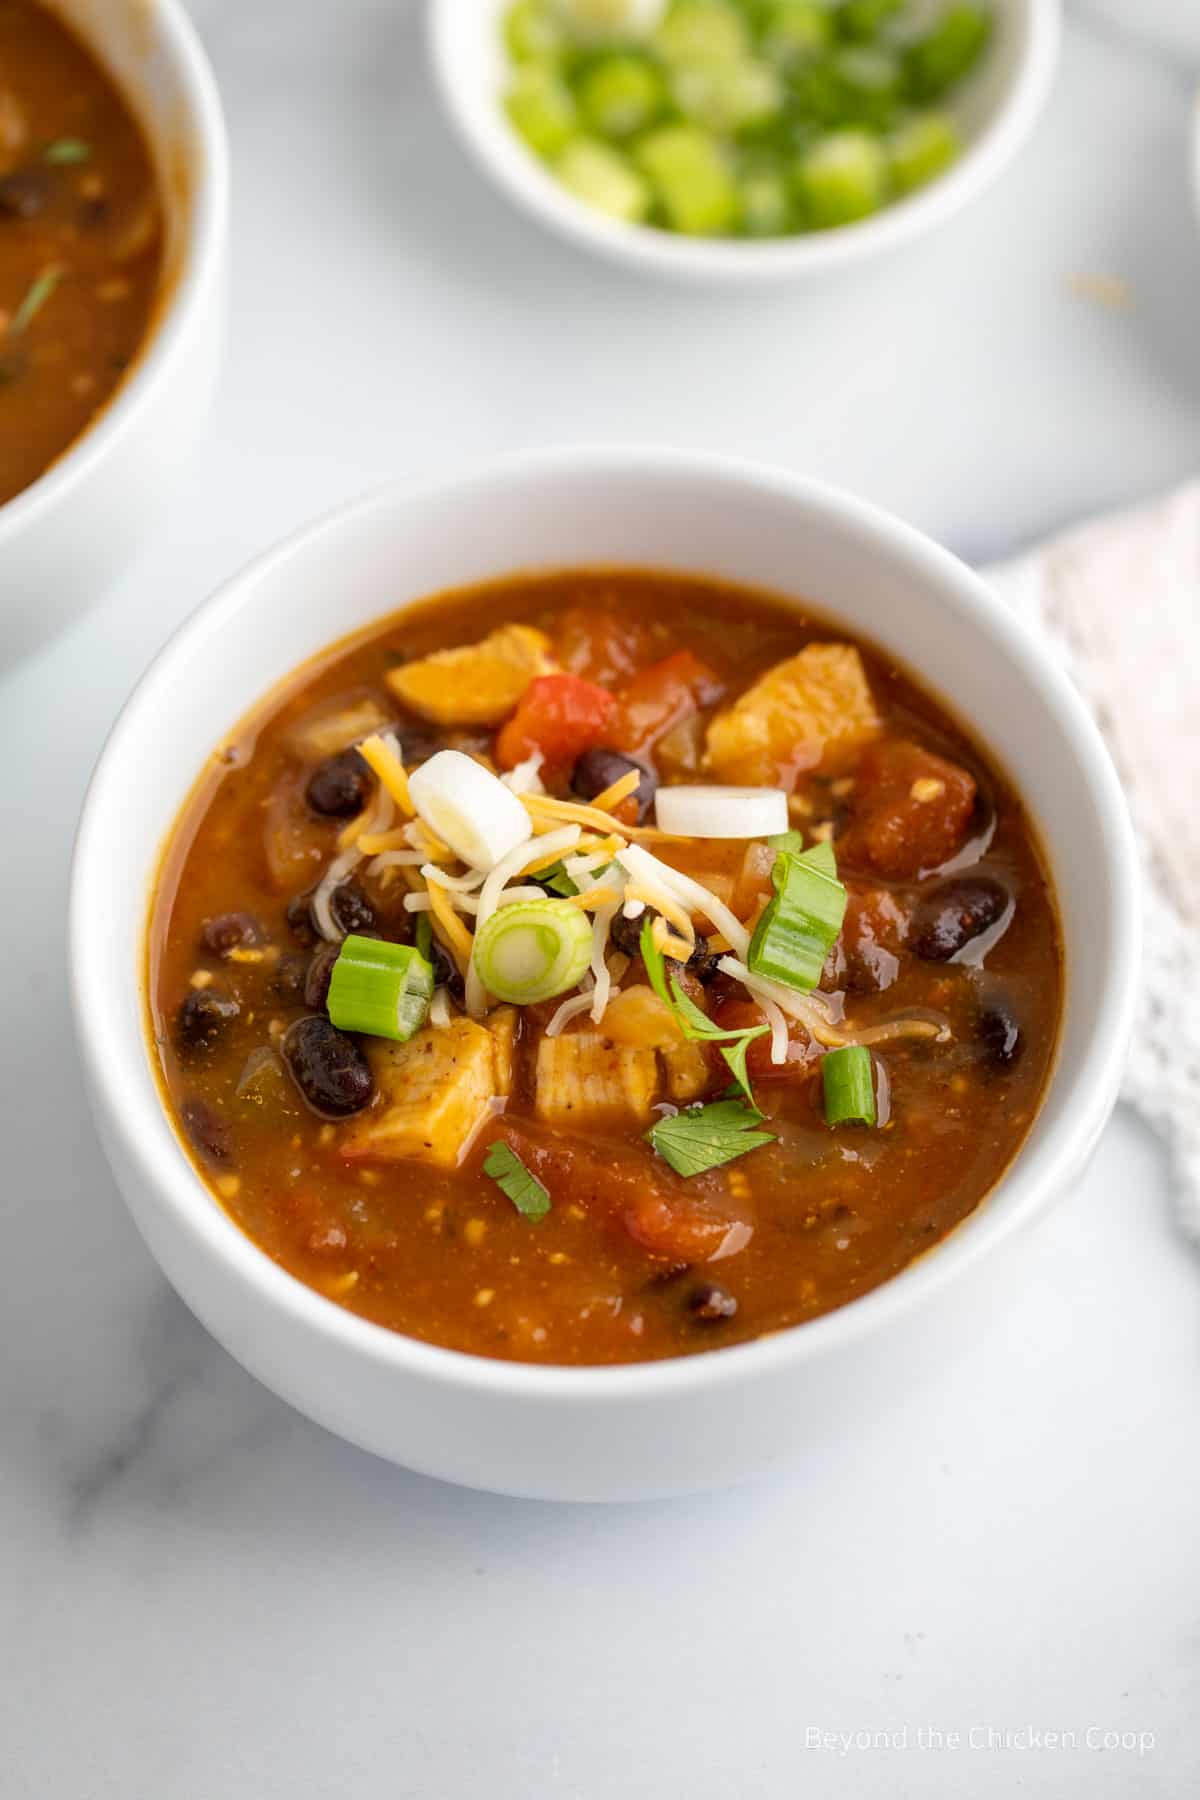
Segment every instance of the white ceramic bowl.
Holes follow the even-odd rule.
[[[1125,1050],[1137,973],[1138,912],[1130,831],[1118,784],[1094,726],[1063,674],[966,567],[903,524],[863,503],[809,481],[724,459],[608,448],[527,455],[421,492],[391,486],[317,523],[258,560],[200,608],[144,675],[102,754],[83,812],[71,884],[70,945],[77,1025],[100,1137],[135,1218],[172,1284],[223,1345],[268,1386],[332,1430],[385,1457],[462,1484],[542,1498],[613,1499],[673,1494],[725,1483],[851,1438],[864,1409],[908,1402],[924,1361],[945,1362],[986,1308],[1003,1306],[1024,1231],[1079,1174],[1113,1105]],[[160,1103],[142,1020],[142,953],[150,886],[164,840],[208,752],[273,683],[340,635],[437,590],[519,571],[617,562],[695,571],[804,596],[895,652],[978,729],[1017,782],[1049,847],[1068,945],[1064,1035],[1046,1101],[1026,1144],[1003,1182],[941,1246],[884,1286],[836,1313],[758,1342],[672,1361],[617,1368],[534,1367],[483,1359],[422,1344],[354,1317],[292,1278],[245,1237],[208,1193],[182,1151]]]
[[[989,54],[953,106],[968,141],[962,157],[948,172],[922,190],[863,221],[833,230],[766,240],[694,238],[612,220],[576,200],[520,141],[501,106],[507,70],[498,28],[508,0],[429,0],[429,39],[432,64],[448,114],[473,157],[509,197],[544,224],[577,244],[643,270],[698,281],[741,283],[795,278],[842,267],[910,240],[966,205],[998,176],[1024,142],[1048,95],[1057,57],[1061,20],[1059,0],[991,0],[998,24]]]
[[[29,487],[0,508],[0,665],[11,660],[56,630],[97,596],[148,523],[205,413],[216,372],[221,339],[224,258],[228,210],[228,157],[220,105],[209,64],[182,5],[173,0],[49,0],[115,79],[147,132],[166,209],[165,298],[156,322],[129,375],[95,423]]]

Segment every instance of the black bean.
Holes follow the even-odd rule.
[[[634,918],[627,918],[623,911],[618,912],[612,923],[610,934],[614,946],[626,955],[632,958],[639,955],[642,928],[647,915],[643,913]]]
[[[238,1001],[232,996],[212,988],[191,991],[180,1006],[177,1021],[177,1034],[181,1047],[189,1051],[209,1050],[218,1040],[228,1025],[239,1016],[241,1008]]]
[[[641,779],[632,796],[637,803],[637,823],[643,822],[653,805],[658,783],[657,774],[647,762],[623,752],[602,748],[585,751],[574,765],[571,780],[572,790],[583,799],[591,800],[632,770],[639,771]]]
[[[689,1314],[698,1321],[707,1323],[720,1322],[733,1317],[738,1309],[737,1299],[725,1289],[714,1283],[706,1283],[694,1290],[688,1299],[687,1305]]]
[[[311,918],[311,891],[295,895],[289,900],[286,910],[286,922],[293,935],[302,945],[311,946],[317,942],[319,934]]]
[[[338,1030],[324,1016],[312,1015],[296,1021],[289,1029],[282,1042],[282,1055],[292,1077],[308,1105],[321,1116],[339,1118],[358,1112],[372,1099],[374,1082],[366,1057],[353,1039]]]
[[[181,1122],[192,1144],[208,1160],[219,1163],[227,1163],[231,1156],[231,1147],[229,1129],[204,1101],[193,1098],[183,1102],[180,1111]]]
[[[261,945],[264,935],[259,922],[250,914],[243,912],[226,912],[205,921],[200,931],[200,940],[203,948],[217,955],[226,956],[235,948]]]
[[[711,982],[719,972],[719,963],[722,952],[710,951],[708,939],[701,934],[697,934],[695,947],[685,966],[704,984]]]
[[[465,983],[456,963],[436,937],[432,939],[431,954],[435,985],[445,986],[456,999],[461,1000],[465,997]]]
[[[329,757],[319,764],[310,777],[305,792],[306,801],[311,810],[324,817],[348,818],[361,811],[365,805],[371,790],[371,782],[367,766],[356,750],[350,749]]]
[[[330,899],[330,912],[339,929],[348,934],[370,932],[376,923],[375,909],[358,883],[351,879],[341,884],[333,890]]]
[[[406,767],[417,765],[427,760],[443,747],[439,741],[416,727],[397,722],[391,728],[397,739],[402,759]]]
[[[1024,1048],[1024,1034],[1008,996],[993,991],[982,999],[976,1018],[976,1033],[987,1055],[987,1060],[998,1068],[1010,1068],[1017,1062]]]
[[[914,915],[911,947],[922,960],[947,962],[961,952],[969,942],[996,924],[1010,906],[1010,893],[1001,883],[985,876],[947,880],[939,884],[921,898]]]
[[[303,998],[309,964],[304,957],[294,954],[288,954],[281,957],[273,969],[268,984],[270,994],[288,1004],[297,1003]]]
[[[317,1011],[325,1010],[334,965],[340,952],[341,944],[325,943],[316,949],[308,965],[303,990],[305,1004]]]
[[[49,199],[52,185],[50,176],[45,169],[32,165],[14,170],[0,179],[0,217],[31,219],[41,213]]]

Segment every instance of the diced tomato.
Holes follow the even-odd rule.
[[[899,973],[899,954],[908,936],[910,916],[901,900],[886,888],[862,886],[851,881],[847,883],[848,901],[839,944],[832,954],[836,956],[839,948],[845,983],[858,992],[879,992],[891,986]]]
[[[716,703],[723,691],[723,684],[711,669],[690,651],[681,650],[638,672],[618,694],[616,706],[608,722],[607,742],[616,748],[636,754],[650,749],[660,737],[702,707]]]
[[[752,1234],[751,1222],[698,1196],[647,1191],[624,1211],[624,1224],[630,1235],[647,1250],[678,1263],[703,1263],[745,1247]]]
[[[869,867],[889,879],[908,880],[949,860],[962,845],[974,807],[977,785],[968,770],[906,740],[886,740],[867,749],[856,772],[850,827],[836,840],[839,862]]]
[[[550,767],[560,770],[569,768],[582,752],[598,744],[607,733],[607,725],[614,708],[614,698],[606,689],[572,674],[560,673],[535,678],[526,689],[513,715],[498,733],[495,746],[496,759],[502,768],[511,768],[538,751]]]
[[[752,1082],[784,1081],[795,1084],[811,1080],[817,1071],[819,1051],[799,1022],[789,1022],[789,1038],[786,1061],[776,1065],[771,1059],[771,1038],[767,1032],[751,1041],[747,1054],[747,1070]],[[753,1002],[732,998],[720,1003],[713,1015],[714,1022],[724,1030],[738,1030],[765,1024],[766,1020],[761,1008]],[[728,1066],[715,1047],[711,1046],[715,1069],[728,1077]]]
[[[553,629],[555,653],[562,667],[587,679],[615,689],[654,655],[655,623],[648,619],[637,619],[593,602],[565,609]]]
[[[690,1192],[640,1145],[634,1148],[611,1139],[566,1138],[529,1120],[507,1117],[497,1122],[494,1136],[486,1133],[489,1143],[501,1136],[551,1192],[555,1205],[580,1204],[595,1218],[608,1218],[615,1230],[625,1232],[647,1251],[675,1262],[702,1262],[733,1253],[750,1241],[752,1220],[731,1195]],[[471,1155],[482,1159],[483,1147]]]

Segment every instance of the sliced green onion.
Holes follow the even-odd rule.
[[[483,1163],[483,1172],[494,1180],[521,1215],[530,1221],[538,1221],[547,1215],[551,1207],[550,1194],[506,1142],[498,1140],[490,1145]]]
[[[555,164],[555,171],[562,184],[577,198],[597,211],[628,223],[636,223],[646,216],[651,206],[651,195],[648,183],[621,151],[597,138],[580,137],[570,140]]]
[[[719,63],[735,60],[744,55],[748,44],[746,23],[726,0],[675,0],[655,35],[654,43],[659,55],[670,65],[693,65],[704,62]]]
[[[514,62],[535,62],[548,59],[558,54],[565,44],[565,32],[549,0],[514,0],[504,15],[503,32],[505,46]]]
[[[827,956],[841,929],[847,902],[846,890],[829,866],[835,861],[829,844],[819,844],[799,857],[783,851],[777,854],[771,873],[775,894],[764,911],[753,934],[746,959],[751,972],[804,992],[810,991],[817,985]]]
[[[888,195],[888,159],[880,138],[867,130],[843,129],[822,137],[802,158],[797,169],[797,187],[804,218],[811,228],[828,228],[850,223],[880,209]]]
[[[905,59],[907,82],[912,97],[920,101],[936,99],[972,69],[988,43],[992,28],[991,14],[980,7],[970,4],[953,4],[946,7],[930,31],[907,48]]]
[[[719,141],[701,128],[685,124],[670,124],[648,133],[635,147],[636,160],[654,188],[667,223],[673,230],[690,235],[717,235],[732,230],[738,222],[740,210],[739,192]]]
[[[551,158],[559,154],[578,128],[576,106],[571,92],[552,67],[539,64],[528,64],[520,67],[505,100],[506,111],[513,126],[534,152],[541,157]]]
[[[433,971],[429,961],[414,947],[353,935],[346,936],[333,967],[327,1001],[328,1017],[336,1027],[402,1042],[408,1040],[425,1020],[433,990]]]
[[[70,137],[63,137],[50,143],[43,152],[42,160],[47,164],[53,166],[68,166],[80,164],[89,160],[92,154],[91,145],[82,139]]]
[[[29,326],[36,315],[52,295],[60,280],[62,271],[56,266],[50,265],[34,279],[17,309],[9,325],[9,335],[19,335]]]
[[[433,936],[431,919],[428,913],[419,913],[417,917],[415,932],[416,947],[423,958],[433,966]]]
[[[914,116],[891,136],[888,147],[893,184],[898,193],[906,194],[927,183],[938,175],[956,159],[961,149],[961,141],[955,122],[943,113],[930,112]]]
[[[876,1110],[871,1053],[864,1045],[849,1045],[828,1052],[822,1059],[821,1064],[826,1119],[830,1126],[857,1121],[872,1126],[876,1123]]]
[[[605,57],[594,64],[583,77],[577,90],[580,109],[588,125],[602,136],[608,138],[625,138],[649,127],[666,108],[668,98],[665,81],[659,69],[644,56],[624,54]]]
[[[593,944],[592,923],[586,914],[567,900],[550,898],[505,905],[490,916],[475,934],[474,965],[484,986],[499,999],[514,1004],[530,1004],[549,999],[574,988],[590,964]]]
[[[789,70],[829,48],[833,35],[833,16],[829,8],[818,0],[772,0],[764,17],[760,42],[762,53],[778,66]]]

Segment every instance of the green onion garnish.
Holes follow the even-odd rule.
[[[414,946],[397,944],[351,934],[344,940],[332,971],[327,1003],[330,1020],[338,1028],[403,1042],[408,1040],[425,1020],[433,990],[433,970],[428,960]]]
[[[483,1164],[483,1172],[494,1180],[522,1216],[531,1221],[539,1221],[550,1211],[551,1203],[548,1191],[529,1170],[506,1142],[499,1140],[490,1145]]]
[[[433,965],[433,936],[431,919],[428,913],[419,913],[417,917],[415,932],[416,947],[426,961]]]
[[[92,146],[81,138],[65,137],[49,143],[43,152],[43,161],[50,166],[67,166],[80,164],[89,160],[92,154]]]
[[[775,1141],[772,1133],[754,1129],[762,1120],[763,1114],[740,1099],[726,1098],[662,1118],[644,1134],[656,1152],[682,1177],[689,1178],[736,1159],[754,1149]]]
[[[9,327],[9,335],[18,335],[26,329],[57,287],[62,272],[56,265],[49,265],[34,279],[12,318]]]
[[[864,1045],[850,1045],[827,1052],[821,1063],[826,1120],[832,1126],[854,1121],[873,1126],[877,1121],[871,1053]]]
[[[477,931],[474,946],[475,967],[484,986],[500,1000],[515,1004],[530,1004],[549,999],[574,988],[590,964],[593,944],[592,922],[584,912],[565,899],[546,899],[505,905],[492,914]]]
[[[812,991],[820,979],[824,962],[841,929],[847,902],[846,888],[836,879],[836,863],[831,846],[822,842],[798,857],[782,850],[777,856],[771,872],[775,893],[756,926],[746,959],[751,972],[804,992]]]
[[[567,873],[562,859],[532,876],[532,880],[558,896],[570,898],[580,891],[574,880]]]
[[[640,950],[653,991],[673,1010],[685,1039],[715,1043],[734,1076],[735,1081],[750,1104],[754,1103],[746,1066],[746,1054],[751,1041],[763,1035],[769,1028],[766,1024],[729,1030],[720,1028],[694,1003],[683,989],[677,977],[672,976],[668,987],[663,954],[654,941],[651,920],[643,924],[640,940]]]

